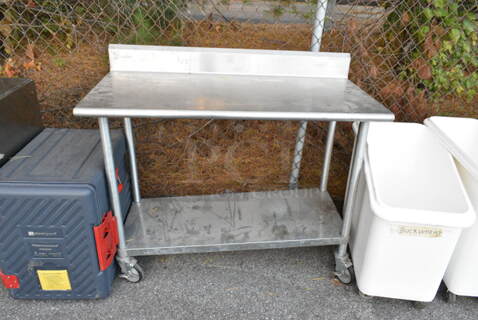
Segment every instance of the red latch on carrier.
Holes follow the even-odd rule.
[[[124,187],[121,179],[119,174],[119,170],[120,169],[116,168],[115,173],[117,182],[118,192],[120,193],[122,192]]]
[[[117,251],[117,247],[119,240],[117,230],[116,217],[113,216],[112,211],[108,211],[103,217],[102,222],[99,226],[94,227],[94,233],[95,237],[98,256],[100,270],[103,271],[107,269],[112,263]]]
[[[8,275],[4,274],[0,269],[0,277],[2,280],[4,286],[8,289],[16,289],[20,287],[19,280],[18,282],[18,277],[14,275]]]

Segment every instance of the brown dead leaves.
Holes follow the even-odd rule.
[[[29,62],[25,62],[23,65],[24,69],[27,70],[37,70],[38,66],[36,64],[34,60],[30,60]]]
[[[36,62],[37,54],[35,48],[33,44],[28,44],[26,49],[25,52],[25,56],[27,59],[27,61],[23,63],[23,66],[25,70],[35,70],[40,71],[41,69],[41,64]]]
[[[4,72],[6,76],[6,77],[10,78],[14,77],[17,73],[14,63],[12,59],[8,59],[5,64],[3,68]]]
[[[33,44],[28,44],[25,51],[25,56],[31,60],[35,60],[35,59],[37,56],[35,48]]]
[[[407,25],[409,24],[411,20],[410,15],[408,12],[404,12],[401,17],[401,21],[402,25],[406,26]]]
[[[430,115],[430,107],[426,95],[426,91],[418,89],[405,81],[395,80],[390,82],[379,92],[382,99],[386,100],[390,110],[396,114],[404,114],[415,117],[415,119],[424,119]]]
[[[439,38],[436,38],[434,41],[432,34],[428,34],[424,42],[424,49],[426,57],[430,59],[437,55],[441,46],[441,42]]]
[[[354,35],[358,32],[359,28],[359,25],[357,20],[355,19],[350,19],[348,22],[347,26],[347,30],[349,34]]]
[[[34,45],[28,44],[23,58],[16,59],[16,61],[11,58],[7,59],[3,67],[3,72],[6,77],[11,78],[17,76],[23,72],[21,71],[41,71],[41,63],[36,61],[37,57],[36,51]]]
[[[381,96],[385,98],[387,98],[391,96],[396,96],[398,97],[403,96],[404,92],[405,94],[406,83],[402,81],[398,80],[395,80],[388,82],[386,86],[382,88],[380,92]]]
[[[423,80],[430,80],[433,78],[432,69],[428,61],[423,58],[418,58],[414,60],[410,66],[412,69],[416,71],[419,78]]]
[[[376,79],[379,77],[379,72],[378,67],[374,64],[373,63],[370,67],[369,74],[371,78]]]

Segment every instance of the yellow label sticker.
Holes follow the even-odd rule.
[[[66,270],[37,270],[38,276],[42,290],[49,291],[68,291],[72,290],[71,285],[69,278],[68,271]]]

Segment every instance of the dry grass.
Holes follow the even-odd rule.
[[[310,41],[312,33],[311,25],[305,24],[264,24],[242,23],[237,22],[231,23],[212,22],[207,20],[199,23],[188,23],[185,28],[186,32],[184,36],[187,46],[208,47],[241,48],[252,49],[270,49],[293,50],[308,50],[310,46]]]

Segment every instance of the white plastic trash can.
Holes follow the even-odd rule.
[[[475,211],[478,211],[478,120],[467,118],[437,117],[431,117],[424,122],[439,139],[445,147],[454,157],[463,183],[467,191]],[[478,223],[475,222],[472,227],[464,230],[459,240],[449,265],[445,274],[444,281],[449,291],[456,295],[469,296],[478,297]]]
[[[463,228],[471,226],[475,219],[475,215],[456,168],[453,159],[427,127],[412,123],[372,123],[370,126],[364,163],[359,181],[354,213],[358,213],[352,221],[351,248],[358,288],[367,295],[426,302],[433,301]]]

